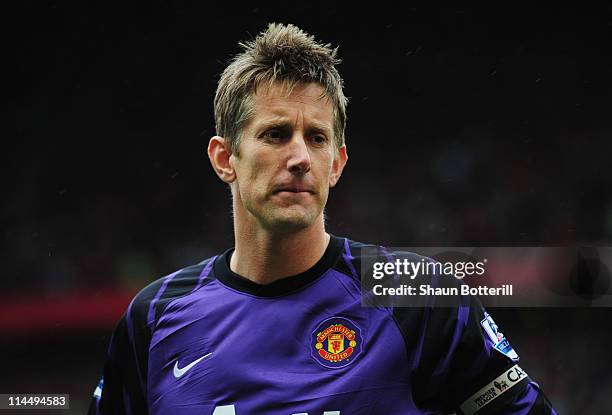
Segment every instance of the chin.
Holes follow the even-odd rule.
[[[297,211],[293,209],[290,209],[283,212],[275,212],[272,216],[267,218],[268,228],[283,232],[292,232],[301,230],[310,227],[315,223],[318,216],[314,212],[302,211],[304,210]]]

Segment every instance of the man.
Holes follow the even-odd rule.
[[[208,154],[215,173],[230,187],[233,200],[235,248],[153,282],[135,297],[112,336],[103,378],[94,394],[89,414],[190,414],[239,415],[268,414],[289,415],[461,413],[554,414],[554,410],[538,387],[517,364],[518,357],[509,345],[498,349],[497,326],[474,298],[461,298],[456,307],[365,307],[361,305],[360,258],[367,245],[327,234],[324,225],[324,209],[330,189],[338,182],[348,158],[344,137],[347,101],[338,72],[336,50],[317,42],[295,26],[271,24],[234,59],[221,76],[215,99],[215,117],[218,135],[209,140]]]

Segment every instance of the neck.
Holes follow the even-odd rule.
[[[235,250],[231,258],[230,269],[236,273],[256,283],[265,285],[277,280],[303,272],[314,266],[323,255],[329,242],[330,236],[324,231],[323,215],[312,226],[292,232],[280,233],[273,233],[252,223],[245,223],[236,217],[234,221],[235,243]]]

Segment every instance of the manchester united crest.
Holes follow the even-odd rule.
[[[339,317],[333,317],[323,321],[317,326],[312,335],[311,346],[312,357],[319,363],[325,367],[330,368],[339,368],[344,367],[351,363],[361,353],[362,347],[362,337],[360,329],[351,321],[345,318]]]

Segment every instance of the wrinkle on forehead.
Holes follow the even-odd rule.
[[[293,80],[277,80],[275,81],[271,80],[268,84],[256,83],[252,93],[253,97],[263,97],[272,95],[276,95],[280,98],[287,98],[292,95],[296,87],[302,88],[302,90],[309,89],[310,86],[318,86],[322,92],[315,99],[320,100],[324,99],[331,104],[331,98],[323,86],[315,82],[306,82],[306,83]]]
[[[289,117],[293,118],[297,121],[304,116],[304,111],[314,117],[313,121],[324,122],[329,121],[329,128],[333,130],[333,106],[326,95],[320,95],[321,86],[315,83],[301,84],[287,96],[287,89],[283,90],[280,85],[276,84],[270,89],[262,89],[258,94],[253,97],[253,104],[252,108],[254,117],[251,117],[251,121],[255,121],[255,118],[260,117],[268,118],[274,114],[285,118]],[[292,106],[286,107],[288,103],[298,104],[300,108]],[[293,113],[294,109],[298,109],[297,113]],[[326,119],[329,113],[329,120]]]

